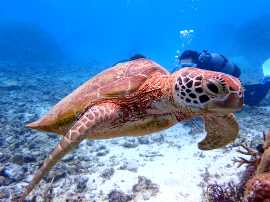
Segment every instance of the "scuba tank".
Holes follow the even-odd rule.
[[[221,54],[215,53],[210,53],[206,50],[203,50],[200,54],[198,58],[198,65],[197,63],[198,68],[206,69],[208,70],[217,71],[232,75],[236,77],[239,77],[241,73],[239,67],[228,60],[226,57]]]

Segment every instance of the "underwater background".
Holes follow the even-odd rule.
[[[21,0],[2,1],[0,7],[0,201],[12,201],[13,195],[19,194],[29,182],[32,176],[60,139],[56,134],[40,132],[25,128],[25,124],[38,119],[59,101],[88,79],[120,60],[126,59],[138,53],[145,55],[172,72],[178,65],[176,56],[187,49],[206,50],[223,54],[241,68],[241,81],[245,84],[261,83],[266,75],[270,75],[270,1],[266,0],[249,1],[239,0],[155,0],[118,0],[114,1],[94,0],[73,1],[69,0]],[[47,201],[136,201],[169,201],[192,202],[209,201],[205,195],[208,185],[212,183],[237,183],[245,168],[237,168],[232,159],[239,157],[237,150],[240,143],[247,143],[254,147],[262,142],[262,132],[270,128],[270,91],[264,98],[256,107],[245,106],[243,110],[237,114],[241,129],[239,138],[233,143],[224,148],[205,152],[198,149],[197,144],[204,135],[204,131],[199,127],[189,123],[179,124],[165,131],[143,137],[130,137],[96,141],[84,141],[79,148],[65,157],[50,173],[31,194],[30,198],[36,196],[36,201],[42,201],[45,195]]]

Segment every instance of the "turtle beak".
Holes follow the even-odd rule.
[[[224,113],[229,113],[239,111],[243,108],[244,104],[243,102],[243,98],[241,95],[241,97],[237,94],[236,93],[232,93],[226,98],[224,100],[216,101],[212,103],[208,106],[208,110],[211,111],[219,112]]]
[[[242,109],[244,102],[243,104],[243,99],[242,95],[241,97],[235,93],[233,93],[229,95],[228,98],[226,98],[223,102],[223,106],[224,108],[228,108],[235,109],[235,111],[240,111]]]

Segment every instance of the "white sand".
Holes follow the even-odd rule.
[[[86,196],[92,195],[101,196],[96,201],[107,201],[103,198],[113,189],[118,189],[131,194],[132,186],[138,182],[138,176],[144,176],[160,186],[160,192],[155,196],[150,198],[148,202],[163,202],[167,201],[174,202],[198,202],[202,201],[202,193],[203,189],[201,185],[206,183],[204,177],[207,169],[209,173],[209,182],[217,182],[221,183],[231,181],[237,181],[240,173],[242,169],[237,169],[232,160],[232,159],[240,155],[234,150],[217,149],[210,151],[200,151],[197,147],[197,143],[203,138],[204,134],[194,135],[189,134],[190,128],[179,124],[178,125],[163,132],[165,139],[165,143],[155,143],[147,145],[140,145],[135,148],[125,148],[118,144],[113,144],[117,140],[108,140],[100,141],[110,149],[110,153],[100,159],[108,167],[114,167],[115,172],[111,179],[105,181],[99,176],[101,172],[106,166],[101,168],[96,174],[89,175],[88,188],[86,192]],[[133,172],[126,170],[119,170],[124,161],[134,160],[139,163],[138,172]],[[82,144],[79,153],[86,155],[90,148],[86,144]],[[143,155],[153,153],[153,152],[163,156],[147,157]],[[124,138],[119,138],[117,141],[121,142]],[[142,201],[141,197],[134,201]],[[63,197],[58,198],[60,202]],[[68,190],[72,192],[73,189]]]

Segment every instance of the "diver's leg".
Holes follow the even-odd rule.
[[[270,86],[267,82],[266,84],[258,84],[246,85],[244,86],[245,90],[244,95],[244,103],[250,106],[254,106],[257,105],[264,99],[270,88]]]

